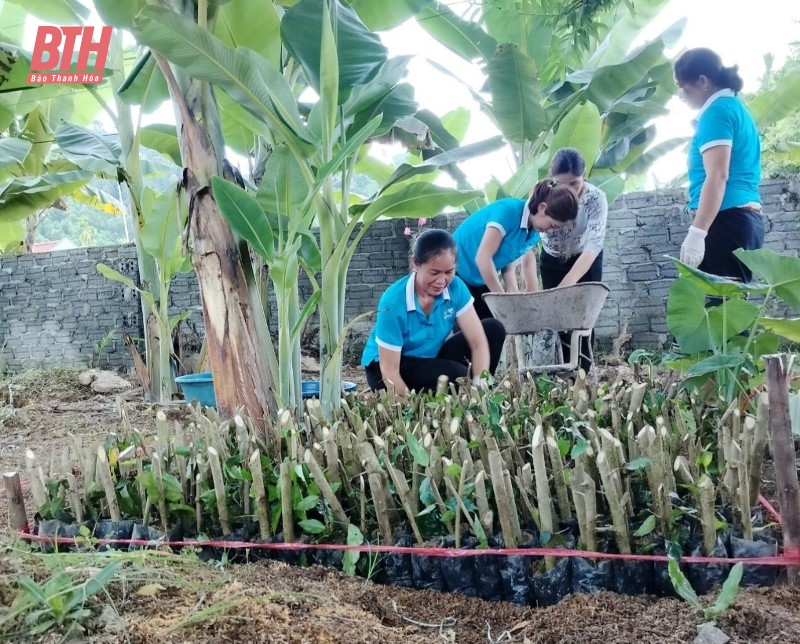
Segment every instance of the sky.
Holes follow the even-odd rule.
[[[694,47],[708,47],[718,52],[726,65],[738,64],[746,92],[756,90],[764,70],[764,54],[771,53],[775,56],[775,68],[780,67],[791,50],[791,43],[800,41],[800,2],[791,0],[671,0],[661,13],[643,32],[641,42],[651,39],[682,17],[688,18],[683,36],[667,54],[669,58],[676,57],[682,50]],[[469,92],[461,83],[437,71],[426,60],[434,59],[477,89],[482,83],[482,76],[475,65],[470,65],[438,43],[412,20],[382,35],[391,55],[409,54],[415,56],[409,67],[408,81],[414,85],[416,97],[421,106],[441,115],[459,106],[469,106],[473,115],[464,143],[479,141],[498,132],[487,116],[481,113]],[[502,181],[511,176],[514,168],[511,153],[503,151],[462,163],[462,168],[476,187],[482,187],[494,176]],[[692,136],[690,121],[695,114],[676,97],[668,103],[669,114],[655,121],[658,137],[654,143],[678,136]],[[653,166],[646,188],[654,188],[683,173],[685,169],[685,151],[677,150]],[[465,0],[444,0],[456,10]]]

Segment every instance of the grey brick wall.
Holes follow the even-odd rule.
[[[44,254],[0,257],[0,357],[11,371],[39,366],[86,364],[92,359],[95,344],[110,330],[116,330],[115,338],[104,353],[104,364],[129,367],[130,361],[121,338],[125,332],[138,339],[143,336],[140,303],[136,292],[99,274],[94,266],[102,261],[138,282],[138,269],[133,245],[62,251]],[[618,335],[625,320],[635,347],[658,348],[668,342],[665,311],[670,282],[677,275],[673,265],[664,255],[677,256],[690,219],[683,213],[684,190],[673,190],[654,193],[631,193],[620,198],[611,208],[605,249],[604,280],[612,289],[596,328],[598,339],[607,346]],[[406,224],[416,230],[416,221],[379,221],[360,243],[349,270],[345,314],[348,320],[373,309],[385,287],[408,272],[409,238],[402,234]],[[767,181],[761,185],[767,229],[766,246],[778,251],[797,253],[800,249],[800,178]],[[182,325],[182,344],[191,351],[200,347],[204,328],[198,288],[193,272],[177,277],[170,291],[171,314],[189,310],[191,315]],[[369,318],[353,325],[344,356],[355,361],[373,321]],[[463,218],[463,213],[433,218],[429,225],[453,229]],[[270,297],[270,324],[273,331],[277,329],[274,297]],[[306,298],[312,289],[306,279],[301,281],[301,297]]]

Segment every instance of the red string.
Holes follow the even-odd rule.
[[[169,541],[134,539],[92,539],[90,543],[160,547],[212,547],[224,549],[283,550],[289,551],[314,550],[354,551],[361,553],[390,553],[453,558],[479,556],[526,556],[577,557],[593,559],[611,559],[668,563],[670,557],[663,555],[622,554],[550,548],[524,548],[468,549],[394,546],[365,544],[360,545],[291,543],[260,543],[216,540],[202,541]],[[751,565],[783,566],[800,565],[800,548],[795,548],[792,552],[777,556],[749,558],[728,558],[693,556],[681,557],[681,563],[726,564],[743,563]],[[52,544],[85,545],[88,539],[33,535],[17,532],[17,536],[24,540]]]
[[[781,516],[778,512],[764,496],[759,492],[757,499],[759,503],[763,506],[766,511],[772,518],[772,519],[778,523],[782,523]]]

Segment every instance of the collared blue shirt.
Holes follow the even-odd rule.
[[[761,163],[759,135],[753,119],[742,102],[730,89],[718,91],[709,98],[698,113],[695,133],[691,141],[688,160],[689,196],[688,209],[698,209],[701,190],[706,178],[702,157],[703,152],[713,147],[723,145],[731,147],[731,156],[726,185],[720,210],[748,205],[760,204],[759,188]]]
[[[481,275],[476,260],[477,252],[487,228],[491,227],[497,229],[503,236],[499,247],[493,257],[494,264],[498,271],[502,271],[535,247],[539,240],[538,232],[528,229],[528,217],[527,200],[512,198],[505,198],[496,201],[480,209],[465,219],[456,229],[453,234],[458,246],[457,273],[467,284],[474,286],[485,286],[485,280]]]
[[[473,298],[463,281],[456,276],[440,295],[436,296],[430,314],[426,316],[421,309],[415,290],[415,274],[411,273],[392,284],[380,298],[377,309],[377,320],[364,348],[361,364],[367,366],[374,361],[379,361],[379,347],[401,353],[404,357],[433,358],[437,356],[449,334],[453,329],[457,318],[472,308]]]

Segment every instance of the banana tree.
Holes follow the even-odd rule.
[[[658,156],[685,143],[685,139],[675,139],[650,149],[656,131],[650,122],[665,111],[665,104],[675,90],[669,61],[664,57],[664,49],[680,35],[684,22],[678,22],[655,39],[628,53],[631,43],[667,1],[661,0],[637,3],[635,12],[625,3],[605,4],[607,28],[595,20],[589,37],[565,50],[563,25],[551,19],[543,3],[486,0],[475,20],[465,19],[435,0],[409,0],[421,27],[459,56],[482,66],[487,79],[485,87],[471,93],[510,143],[518,166],[515,174],[504,183],[494,179],[487,187],[487,196],[522,195],[544,174],[554,151],[568,144],[577,147],[584,153],[589,177],[607,192],[610,203],[623,191],[624,177],[644,172]]]
[[[207,347],[213,373],[217,407],[223,414],[231,416],[241,409],[263,429],[266,425],[265,417],[275,416],[275,404],[266,351],[269,338],[265,326],[257,325],[262,309],[249,289],[239,245],[230,228],[222,218],[210,190],[211,177],[224,175],[224,143],[215,93],[210,84],[187,67],[174,64],[163,55],[167,47],[151,47],[155,61],[164,77],[175,110],[183,172],[182,187],[188,203],[188,232],[192,263],[199,282],[205,322]],[[218,13],[217,3],[199,2],[163,2],[164,6],[147,6],[143,0],[121,3],[105,0],[96,0],[95,5],[106,24],[130,30],[140,43],[146,43],[148,33],[161,33],[160,26],[154,16],[167,22],[177,21],[201,32],[197,41],[172,43],[195,52],[203,37],[210,37],[209,29]],[[154,12],[151,17],[143,17],[149,12]]]

